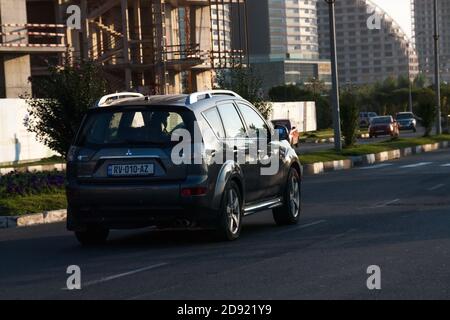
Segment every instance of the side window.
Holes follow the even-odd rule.
[[[206,119],[209,123],[211,128],[219,138],[225,138],[225,134],[221,119],[220,118],[219,114],[216,108],[212,108],[204,112],[203,114]]]
[[[134,115],[133,120],[131,126],[133,128],[141,128],[145,126],[144,120],[143,118],[143,114],[140,112],[136,112]]]
[[[178,129],[186,129],[186,126],[180,114],[176,113],[169,112],[168,119],[167,117],[167,122],[166,131],[171,134],[174,131]]]
[[[256,137],[257,135],[262,136],[266,136],[266,138],[269,134],[267,126],[265,122],[258,113],[253,110],[252,108],[245,104],[239,103],[238,104],[239,108],[250,131],[249,133],[251,137]]]
[[[225,129],[226,137],[229,138],[239,138],[246,137],[246,132],[243,124],[240,117],[235,108],[234,104],[230,103],[226,103],[219,106],[218,107],[223,123]]]

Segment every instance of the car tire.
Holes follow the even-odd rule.
[[[109,229],[98,227],[91,227],[83,231],[77,231],[76,230],[75,235],[77,239],[80,243],[81,245],[86,246],[99,245],[105,243],[109,235]]]
[[[216,229],[216,236],[219,241],[231,241],[235,240],[239,238],[242,226],[243,208],[243,198],[241,194],[240,190],[238,186],[234,181],[230,181],[224,191]]]
[[[301,180],[299,174],[295,168],[291,168],[289,172],[288,177],[286,184],[284,198],[284,202],[282,206],[277,208],[273,208],[273,216],[275,221],[277,225],[293,225],[298,223],[301,212]]]

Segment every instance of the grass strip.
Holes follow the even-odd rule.
[[[313,152],[302,155],[299,155],[302,164],[311,164],[317,162],[323,162],[348,159],[350,157],[383,152],[392,150],[417,146],[437,143],[445,141],[450,141],[450,134],[443,134],[443,135],[427,137],[411,138],[404,138],[390,139],[385,141],[369,144],[358,145],[346,148],[343,148],[342,152],[337,152],[332,149]]]

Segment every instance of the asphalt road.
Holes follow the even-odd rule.
[[[330,149],[334,149],[334,143],[300,143],[298,148],[296,149],[297,153],[302,154],[310,153],[312,152]],[[416,133],[410,130],[406,131],[400,131],[400,138],[410,138],[421,137],[425,134],[425,129],[419,126]],[[380,137],[368,139],[358,139],[358,144],[367,144],[381,142],[391,138],[388,136],[380,136]]]
[[[0,299],[94,299],[103,298],[126,299],[435,299],[450,299],[450,152],[446,150],[412,157],[369,167],[305,177],[303,193],[304,201],[303,214],[299,226],[275,227],[269,211],[246,219],[241,239],[231,243],[210,242],[205,232],[137,230],[113,232],[110,240],[105,246],[83,249],[61,224],[0,231]],[[68,265],[79,265],[82,272],[82,291],[65,291]],[[367,290],[367,267],[376,264],[381,268],[381,290]]]

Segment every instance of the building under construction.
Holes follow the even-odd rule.
[[[245,64],[247,48],[246,43],[246,11],[245,0],[55,0],[0,0],[1,33],[2,37],[0,45],[1,69],[1,81],[0,96],[5,97],[14,97],[32,90],[28,80],[30,76],[45,76],[47,63],[59,63],[67,53],[75,58],[91,59],[102,66],[112,91],[133,90],[148,94],[156,94],[189,92],[212,88],[217,70],[231,68]],[[78,11],[80,13],[79,26],[68,27],[66,21],[76,21]]]

